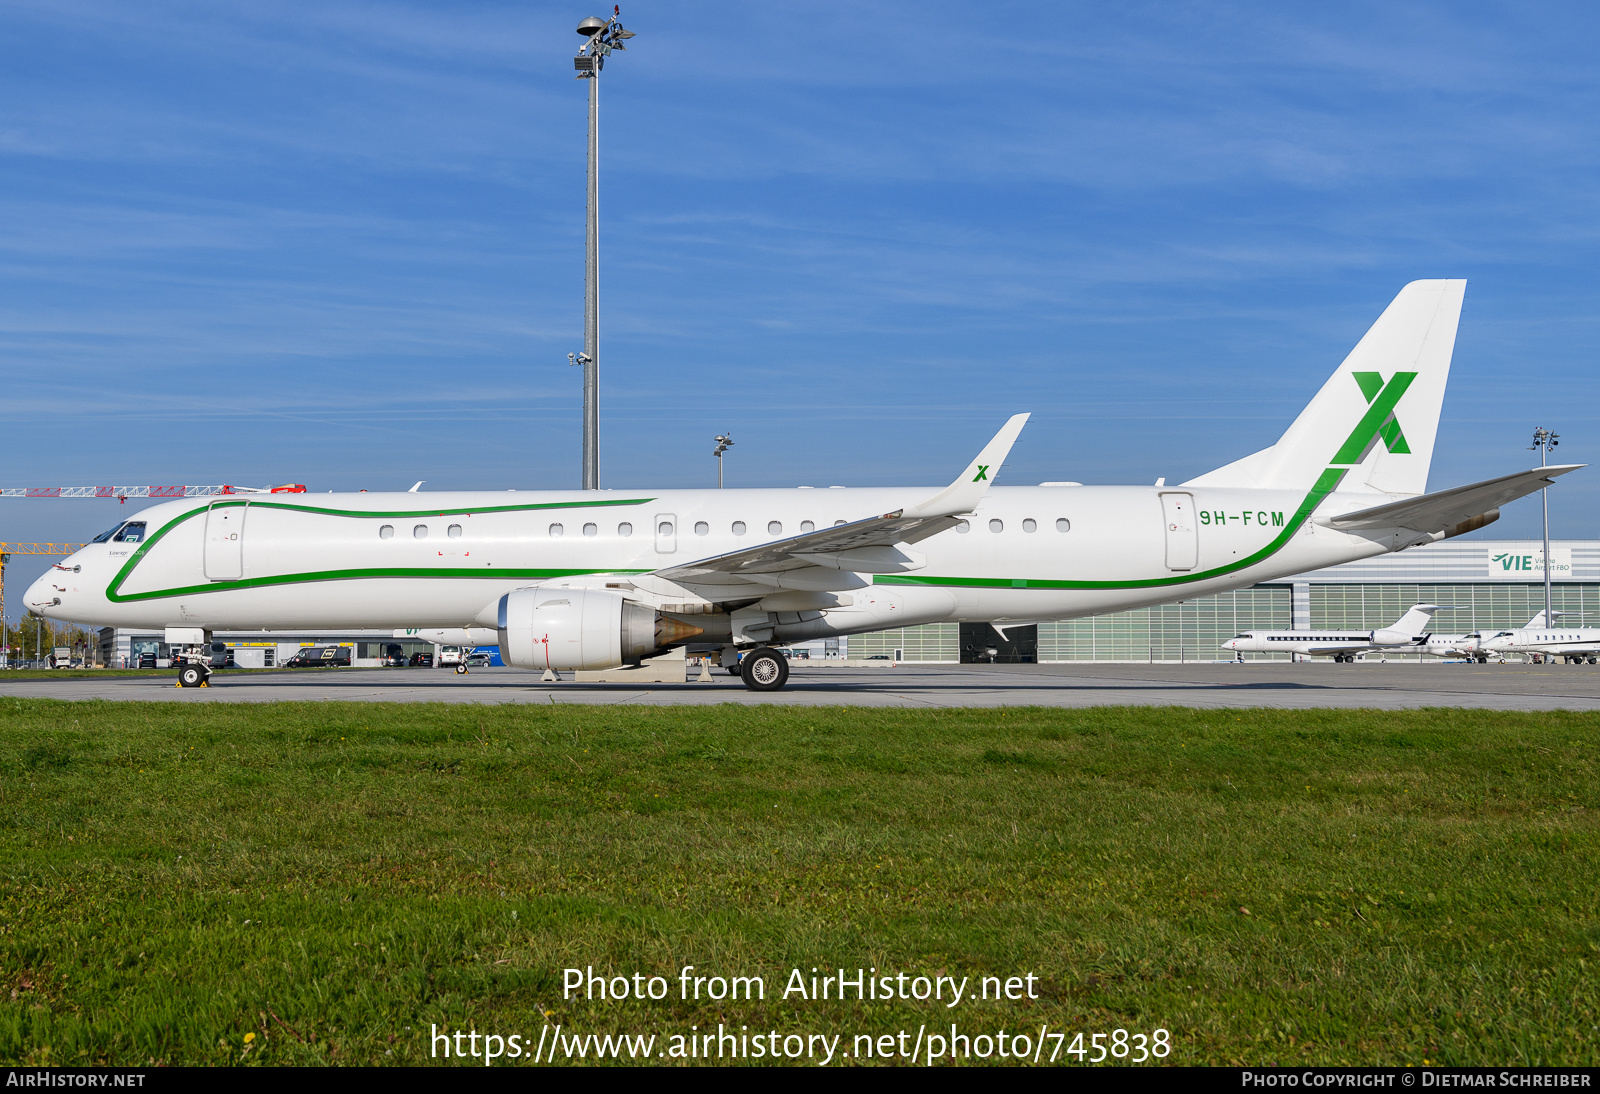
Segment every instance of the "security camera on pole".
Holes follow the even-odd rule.
[[[615,5],[613,17],[608,21],[595,17],[586,18],[575,29],[588,39],[574,59],[578,79],[589,79],[585,331],[584,353],[568,357],[582,363],[584,371],[582,487],[587,490],[599,490],[598,461],[598,170],[598,80],[606,57],[614,50],[625,50],[624,41],[636,35],[620,26],[620,7]]]

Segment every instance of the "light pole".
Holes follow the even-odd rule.
[[[1545,629],[1553,627],[1551,584],[1550,570],[1551,566],[1549,534],[1548,487],[1540,489],[1543,508],[1543,548]],[[1542,468],[1546,466],[1548,452],[1558,445],[1559,434],[1539,426],[1534,432],[1530,450],[1539,450]]]
[[[718,435],[715,439],[716,447],[714,453],[718,460],[718,486],[719,490],[723,488],[723,453],[734,444],[730,434]]]
[[[589,80],[587,180],[585,332],[581,362],[584,368],[582,489],[599,490],[598,456],[598,152],[599,76],[606,58],[612,51],[625,49],[624,41],[635,36],[620,25],[620,6],[614,6],[614,15],[609,21],[594,17],[585,18],[575,29],[588,40],[573,59],[578,78]]]

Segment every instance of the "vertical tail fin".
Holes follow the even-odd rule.
[[[1184,485],[1294,489],[1308,487],[1327,468],[1347,468],[1340,490],[1392,494],[1419,494],[1425,491],[1465,288],[1465,280],[1425,280],[1406,285],[1275,445],[1190,481]]]
[[[1420,635],[1430,624],[1434,612],[1449,609],[1441,605],[1420,604],[1411,607],[1397,622],[1387,629],[1410,635]]]

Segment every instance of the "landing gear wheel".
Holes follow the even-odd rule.
[[[197,665],[187,664],[181,668],[178,675],[180,687],[198,687],[204,685],[207,675],[203,669]]]
[[[469,671],[465,664],[457,664],[454,671],[458,674],[465,674]]]
[[[760,648],[745,655],[741,660],[741,675],[746,687],[758,691],[776,691],[785,685],[789,676],[789,667],[787,659],[780,651],[769,648]]]
[[[737,677],[742,675],[741,670],[740,662],[736,662],[726,667],[729,674]]]

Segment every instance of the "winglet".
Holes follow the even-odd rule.
[[[939,493],[903,511],[906,517],[930,517],[947,516],[971,512],[982,500],[1030,415],[1023,413],[1012,416],[955,481]]]

